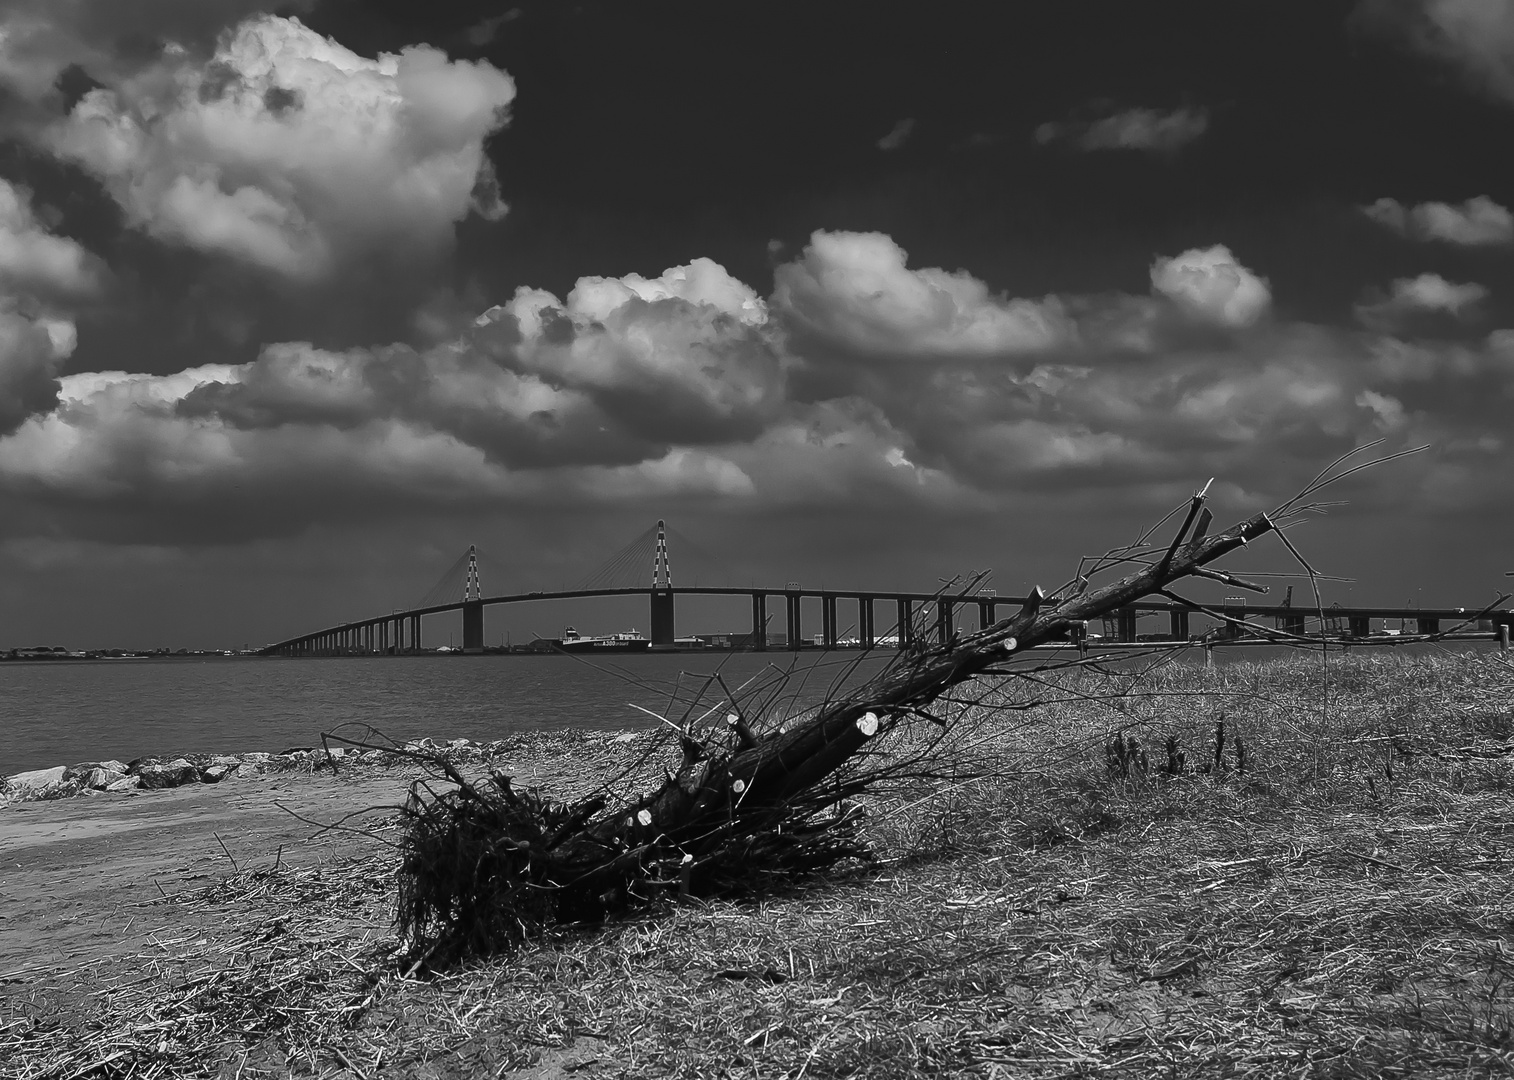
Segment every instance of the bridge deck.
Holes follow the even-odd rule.
[[[935,606],[938,632],[949,633],[952,612],[963,607],[980,609],[980,617],[994,622],[999,607],[1019,609],[1025,598],[971,593],[950,594],[887,590],[680,586],[671,589],[611,588],[524,592],[407,609],[335,625],[269,645],[258,651],[261,655],[388,651],[391,635],[396,649],[403,652],[405,632],[409,628],[411,649],[419,647],[421,617],[463,611],[465,645],[482,648],[483,608],[498,605],[622,596],[664,597],[664,605],[677,596],[744,596],[753,599],[753,641],[766,636],[766,599],[784,596],[791,649],[800,627],[800,603],[808,598],[821,601],[824,644],[833,648],[837,641],[836,602],[843,600],[858,602],[868,644],[875,644],[871,605],[893,603],[903,619],[909,619],[925,605]],[[1440,622],[1455,624],[1480,617],[1507,625],[1514,620],[1510,612],[1460,608],[1302,607],[1235,602],[1189,607],[1167,601],[1141,601],[1111,615],[1118,640],[1135,641],[1138,616],[1167,613],[1175,640],[1185,640],[1189,613],[1236,620],[1275,619],[1291,633],[1301,633],[1306,620],[1324,620],[1350,629],[1351,636],[1366,637],[1363,627],[1373,620],[1401,620],[1438,633]],[[671,644],[672,622],[669,608],[653,621]]]

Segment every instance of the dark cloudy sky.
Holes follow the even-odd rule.
[[[1333,457],[1364,441],[1430,450],[1340,486],[1348,503],[1296,534],[1344,602],[1484,604],[1514,566],[1514,214],[1514,2],[1495,0],[993,4],[426,3],[356,0],[0,0],[0,646],[253,644],[415,602],[469,542],[488,553],[489,593],[572,584],[660,516],[700,544],[730,582],[924,588],[962,571],[993,566],[1001,592],[1065,579],[1078,556],[1127,540],[1211,476],[1221,521],[1275,505]],[[559,631],[557,612],[491,617],[491,629]],[[1289,569],[1277,550],[1246,554],[1254,569]]]

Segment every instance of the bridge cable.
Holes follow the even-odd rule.
[[[682,583],[686,585],[699,585],[714,586],[731,584],[726,566],[713,554],[671,526],[666,526],[665,530],[668,541],[669,560]]]
[[[653,556],[654,556],[657,530],[655,525],[643,532],[610,557],[607,561],[575,585],[573,591],[585,591],[601,589],[650,587]]]
[[[441,576],[436,583],[414,607],[427,608],[460,602],[463,598],[469,553],[466,549],[452,565]]]

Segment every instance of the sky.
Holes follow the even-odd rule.
[[[486,593],[572,586],[661,517],[699,550],[671,553],[675,583],[918,589],[985,568],[1002,595],[1069,578],[1079,558],[1128,542],[1213,477],[1212,506],[1223,524],[1278,505],[1353,446],[1426,449],[1330,488],[1338,504],[1289,535],[1326,581],[1326,602],[1479,606],[1492,601],[1514,567],[1514,210],[1514,3],[1504,0],[986,4],[769,3],[765,5],[209,0],[0,0],[0,646],[229,647],[261,643],[415,604],[470,543],[484,552]],[[494,610],[489,633],[558,633],[569,612]],[[1299,570],[1286,550],[1274,544],[1232,562],[1256,573]],[[740,607],[684,616],[680,632],[744,628]],[[641,614],[617,608],[577,619],[604,633]]]

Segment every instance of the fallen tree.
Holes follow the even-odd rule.
[[[672,896],[706,896],[750,891],[851,858],[867,858],[852,800],[898,768],[878,761],[877,748],[904,725],[948,722],[926,709],[953,688],[987,674],[1018,674],[1012,666],[1037,645],[1066,640],[1103,615],[1155,594],[1202,610],[1170,590],[1181,579],[1199,577],[1266,591],[1210,565],[1320,507],[1302,501],[1323,486],[1367,465],[1333,472],[1343,458],[1285,504],[1211,535],[1206,486],[1190,499],[1180,525],[1167,544],[1151,545],[1151,530],[1135,544],[1109,553],[1054,594],[1035,589],[1015,614],[987,628],[940,643],[920,636],[866,684],[835,693],[821,706],[787,726],[746,707],[725,690],[713,731],[664,718],[675,731],[682,758],[650,792],[615,805],[603,794],[568,803],[516,787],[501,773],[471,782],[443,759],[432,762],[452,786],[439,792],[427,781],[413,786],[405,810],[397,922],[417,958],[435,963],[503,949],[552,924],[590,922]],[[1121,565],[1138,569],[1096,588],[1089,578]]]

